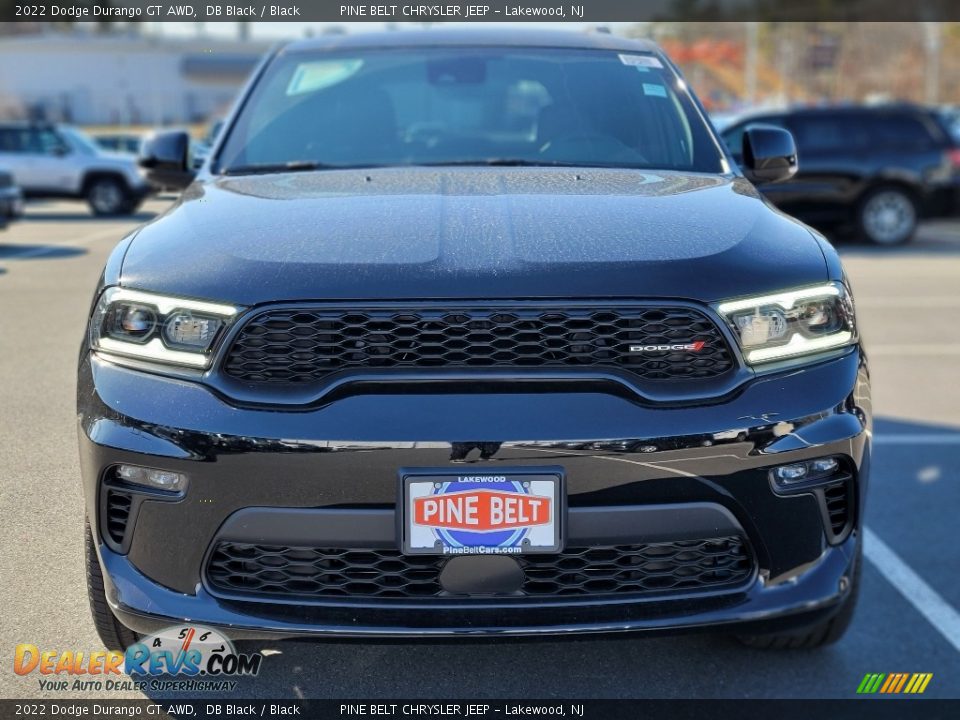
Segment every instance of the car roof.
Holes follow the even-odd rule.
[[[280,52],[291,52],[353,48],[468,47],[484,46],[493,47],[595,49],[635,52],[661,53],[659,47],[651,41],[621,37],[607,33],[592,31],[579,32],[533,29],[507,29],[499,27],[495,29],[483,28],[437,28],[426,30],[412,30],[373,32],[338,35],[333,34],[293,41],[284,46]]]
[[[771,108],[743,113],[724,125],[726,129],[746,122],[772,117],[797,117],[828,114],[833,115],[878,115],[894,113],[900,113],[920,115],[932,113],[931,109],[924,106],[907,103],[887,103],[872,105],[827,105],[827,106]]]
[[[51,129],[57,127],[56,123],[46,122],[41,122],[19,121],[0,121],[0,128],[9,129]]]

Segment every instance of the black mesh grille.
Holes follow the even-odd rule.
[[[321,380],[332,372],[349,368],[528,367],[604,367],[628,370],[647,380],[709,379],[732,370],[733,358],[721,332],[705,314],[687,307],[537,307],[425,309],[330,309],[275,310],[259,313],[246,322],[227,353],[224,369],[230,377],[256,383],[306,383]],[[655,349],[665,345],[696,345],[696,349]]]
[[[212,553],[207,569],[207,578],[212,588],[231,594],[310,599],[386,599],[452,598],[440,585],[439,575],[448,558],[431,556],[406,556],[395,550],[346,550],[220,542]],[[526,574],[519,595],[528,597],[591,596],[708,590],[741,584],[753,574],[752,558],[744,541],[736,536],[692,541],[569,549],[562,554],[515,556]]]
[[[111,489],[107,491],[106,510],[106,531],[110,538],[118,545],[122,545],[125,538],[132,505],[132,497],[127,493]]]

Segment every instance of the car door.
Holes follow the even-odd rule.
[[[795,177],[785,184],[784,195],[778,198],[772,191],[769,198],[787,212],[812,223],[841,221],[849,218],[870,174],[869,151],[870,145],[863,119],[854,111],[800,112],[785,118],[785,126],[793,133],[797,148],[799,169]]]
[[[77,179],[76,158],[71,156],[75,153],[53,128],[30,128],[27,134],[27,144],[29,187],[34,192],[53,195],[72,194],[77,190]]]
[[[0,127],[0,166],[13,174],[15,183],[24,189],[30,177],[29,156],[25,151],[26,143],[27,129],[18,127]]]

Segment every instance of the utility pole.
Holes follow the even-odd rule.
[[[926,55],[925,90],[925,103],[930,104],[935,104],[939,101],[940,56],[942,45],[941,23],[926,21],[922,23],[924,35],[924,43]]]
[[[757,96],[757,73],[758,51],[758,29],[759,23],[755,21],[746,22],[746,48],[744,72],[744,86],[746,90],[746,103],[751,107],[756,104]]]

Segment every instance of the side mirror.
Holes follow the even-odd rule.
[[[792,135],[788,130],[769,125],[756,125],[745,130],[743,138],[743,172],[753,183],[773,183],[785,181],[794,176],[798,169],[796,144]]]
[[[181,189],[185,188],[193,181],[195,174],[189,163],[189,155],[190,139],[188,133],[181,131],[170,131],[156,134],[144,141],[139,155],[139,165],[146,170],[147,181],[156,186]]]
[[[51,149],[51,154],[56,157],[64,157],[70,154],[70,149],[65,145],[56,145]]]

